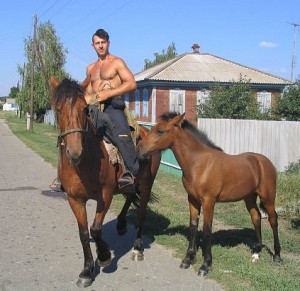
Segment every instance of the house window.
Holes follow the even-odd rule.
[[[127,92],[124,97],[124,99],[126,107],[129,107],[129,95]]]
[[[140,116],[140,93],[137,89],[135,92],[135,116]]]
[[[185,111],[185,91],[183,90],[170,90],[170,105],[169,110],[172,112],[176,112],[180,114],[184,113]]]
[[[148,117],[148,89],[144,89],[143,92],[143,117]]]
[[[268,113],[270,111],[271,107],[271,94],[270,92],[262,91],[257,93],[257,100],[259,108],[259,111],[262,113]]]
[[[197,91],[197,105],[204,104],[209,100],[210,96],[210,91],[206,89],[201,89],[203,90]]]

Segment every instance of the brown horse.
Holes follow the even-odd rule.
[[[92,199],[97,201],[96,215],[90,229],[90,233],[96,244],[97,250],[97,262],[102,266],[107,266],[111,261],[111,253],[107,244],[102,237],[102,225],[106,214],[110,206],[114,193],[118,192],[117,185],[117,180],[121,173],[121,167],[116,167],[110,162],[108,154],[101,137],[94,135],[95,129],[88,114],[88,107],[83,95],[83,91],[89,83],[89,79],[80,85],[74,81],[65,79],[59,84],[55,77],[51,77],[51,85],[55,90],[51,101],[61,132],[58,137],[59,156],[58,175],[67,194],[70,206],[77,220],[84,256],[84,267],[77,282],[77,286],[84,287],[91,285],[93,280],[92,274],[94,267],[94,262],[90,246],[86,206],[87,200]],[[133,252],[139,259],[143,259],[142,229],[145,217],[146,208],[150,198],[151,190],[159,166],[161,154],[153,154],[147,161],[141,162],[139,172],[136,179],[136,189],[140,196],[137,223],[137,234]],[[127,197],[121,212],[118,217],[117,228],[120,235],[126,232],[126,215],[129,207],[135,198],[137,193],[122,193]],[[148,130],[142,127],[140,133],[142,139]]]
[[[151,154],[168,148],[172,150],[183,172],[182,181],[188,195],[190,214],[190,231],[189,244],[186,256],[181,263],[181,268],[188,268],[195,259],[196,253],[196,236],[201,206],[203,210],[203,229],[204,243],[203,250],[204,260],[198,272],[200,276],[206,275],[212,263],[211,245],[212,227],[214,208],[216,202],[233,202],[243,199],[250,214],[255,230],[257,241],[254,248],[254,259],[258,258],[259,253],[262,249],[261,224],[261,215],[256,200],[259,195],[261,207],[267,211],[274,238],[274,261],[279,262],[281,248],[279,243],[277,214],[275,210],[276,182],[276,170],[272,163],[265,156],[255,153],[244,153],[237,155],[228,155],[212,143],[203,132],[198,130],[184,119],[184,115],[170,114],[162,116],[162,121],[157,123],[138,146],[140,156]]]

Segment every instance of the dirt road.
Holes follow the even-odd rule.
[[[48,186],[56,174],[56,170],[49,164],[44,161],[15,137],[0,118],[0,220],[1,235],[0,240],[0,290],[77,290],[76,282],[83,265],[83,256],[75,219],[67,202],[64,194],[49,191]],[[130,224],[127,235],[119,237],[116,231],[116,215],[110,211],[106,218],[103,231],[103,235],[109,244],[113,255],[113,262],[109,267],[102,269],[96,269],[96,278],[92,285],[84,290],[120,290],[124,291],[143,290],[206,290],[212,291],[223,290],[213,281],[198,277],[194,269],[183,270],[179,268],[180,260],[173,257],[170,251],[144,238],[145,246],[145,260],[141,262],[132,262],[131,257],[131,250],[135,234],[134,228]],[[88,202],[89,220],[91,223],[95,209],[95,202]],[[96,257],[95,246],[91,242],[94,255]]]

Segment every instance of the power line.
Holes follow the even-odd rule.
[[[296,61],[296,49],[295,51],[296,43],[296,36],[297,30],[300,25],[300,24],[295,23],[291,23],[289,22],[287,23],[293,26],[294,33],[293,38],[293,49],[292,54],[291,71],[291,81],[293,81],[293,74]]]

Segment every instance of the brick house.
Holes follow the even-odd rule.
[[[276,96],[280,95],[285,87],[291,83],[290,81],[219,57],[213,55],[208,53],[200,53],[198,44],[193,44],[193,53],[186,53],[178,56],[173,59],[136,74],[135,79],[137,83],[137,90],[125,95],[125,100],[130,110],[139,122],[156,123],[160,115],[168,111],[186,112],[187,119],[196,121],[196,105],[208,98],[211,85],[216,82],[225,85],[230,84],[233,80],[237,81],[241,76],[246,79],[250,79],[251,88],[256,92],[256,96],[259,103],[261,111],[269,109],[275,102]]]

